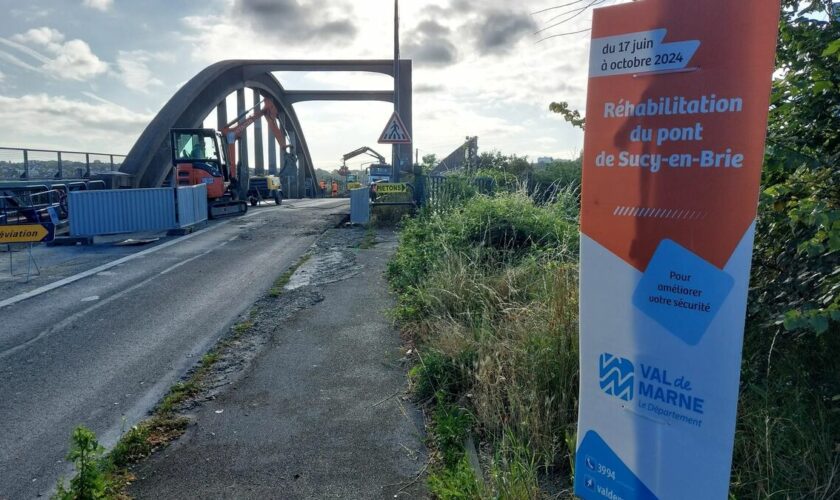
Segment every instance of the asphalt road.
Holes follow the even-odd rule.
[[[348,212],[347,200],[288,201],[283,206],[251,210],[246,216],[212,223],[206,230],[179,239],[176,243],[166,246],[172,239],[161,241],[162,248],[70,284],[0,308],[0,498],[18,499],[49,495],[59,477],[71,473],[64,459],[73,427],[82,423],[96,432],[105,446],[112,446],[122,432],[141,419],[164,394],[270,285],[307,250],[318,234],[338,221],[336,214]],[[149,247],[138,247],[137,252],[147,251]]]
[[[403,399],[407,389],[406,362],[400,336],[386,313],[394,304],[383,274],[398,242],[391,231],[381,231],[374,247],[350,251],[344,246],[341,257],[334,257],[336,252],[325,247],[297,271],[311,271],[309,284],[295,291],[320,295],[319,301],[275,323],[274,301],[260,303],[252,314],[256,324],[273,333],[242,376],[221,388],[213,397],[188,410],[192,423],[179,440],[133,468],[136,479],[128,491],[136,500],[151,499],[343,499],[427,498],[423,473],[427,460],[423,438],[423,416],[411,401]],[[319,242],[320,246],[328,240],[343,246],[338,233],[348,234],[349,230],[336,230]],[[340,277],[324,272],[326,260],[335,263],[331,267],[344,269]],[[296,292],[287,290],[286,297]]]

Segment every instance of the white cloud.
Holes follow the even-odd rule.
[[[32,28],[24,33],[13,35],[10,40],[0,39],[2,43],[6,44],[35,59],[41,63],[41,70],[56,78],[84,81],[105,73],[108,69],[108,64],[97,57],[91,50],[90,46],[82,40],[76,39],[65,41],[65,36],[58,30],[48,27]],[[29,46],[34,46],[46,51],[49,56],[40,53]]]
[[[538,44],[533,32],[548,25],[551,17],[562,11],[553,11],[533,17],[527,13],[558,4],[552,0],[536,0],[515,4],[507,0],[488,0],[470,3],[458,0],[427,0],[401,3],[401,25],[403,54],[407,57],[415,56],[413,76],[414,94],[414,140],[421,150],[445,155],[461,144],[465,135],[478,135],[483,149],[499,148],[506,152],[533,156],[567,156],[579,150],[581,134],[548,110],[551,101],[568,101],[571,107],[582,110],[585,105],[589,37],[588,33],[548,40]],[[342,44],[310,43],[279,48],[274,40],[253,36],[241,36],[241,28],[234,22],[237,0],[227,0],[217,12],[182,19],[182,38],[197,65],[209,64],[222,59],[269,58],[292,59],[392,58],[392,11],[373,1],[353,1],[352,22],[355,26],[378,27],[383,29],[360,29],[354,38],[347,37]],[[376,139],[370,133],[379,134],[382,119],[370,117],[363,113],[344,116],[347,123],[377,122],[364,132],[360,126],[349,127],[334,136],[342,139],[326,140],[316,133],[323,123],[323,115],[303,111],[300,118],[313,154],[321,162]],[[302,76],[278,75],[282,84],[290,88],[389,88],[390,80],[377,84],[367,77],[346,73]],[[437,36],[448,47],[456,47],[457,53],[426,54],[413,50],[419,32]],[[589,28],[591,9],[568,23],[547,31],[546,35]],[[503,21],[502,11],[516,18],[515,37]],[[528,118],[535,118],[534,130],[523,130],[521,123]],[[432,56],[434,64],[424,64],[417,56]],[[497,20],[495,31],[485,26],[490,18]],[[626,0],[606,0],[609,4]]]
[[[118,154],[127,152],[139,134],[152,118],[149,114],[139,113],[99,98],[94,103],[68,98],[64,96],[39,93],[16,97],[0,95],[0,122],[17,124],[6,131],[5,140],[12,144],[20,144],[32,147],[43,147],[79,150],[104,150]]]
[[[117,68],[116,75],[128,89],[145,93],[149,93],[153,88],[165,86],[163,81],[155,76],[155,71],[149,67],[149,64],[171,61],[175,58],[168,54],[158,54],[136,49],[135,51],[119,51],[116,63]]]
[[[83,5],[86,7],[91,8],[102,11],[108,11],[113,5],[113,0],[83,0]]]
[[[81,40],[76,39],[65,43],[57,53],[55,59],[44,65],[44,69],[52,72],[63,78],[77,80],[85,80],[104,73],[107,71],[108,65],[93,54],[88,44]]]
[[[12,39],[21,43],[29,43],[42,46],[55,48],[60,46],[59,44],[65,39],[64,35],[58,30],[46,26],[38,28],[33,28],[24,33],[13,35]]]
[[[530,0],[524,3],[507,0],[419,0],[401,3],[401,27],[404,57],[419,56],[410,50],[418,32],[440,38],[444,48],[456,47],[453,57],[437,57],[437,65],[414,63],[414,140],[421,153],[447,154],[462,143],[465,135],[479,135],[482,150],[494,149],[530,156],[567,156],[580,151],[581,133],[547,110],[551,101],[568,101],[574,109],[583,109],[586,94],[589,34],[584,33],[537,42],[540,36],[589,29],[591,8],[565,24],[536,35],[532,33],[554,23],[551,18],[565,11],[555,10],[531,16],[533,25],[525,20],[529,13],[558,4],[557,0]],[[97,82],[94,77],[105,74],[111,79],[108,97],[116,102],[132,102],[156,112],[178,87],[172,84],[185,81],[208,65],[224,59],[386,59],[392,57],[391,3],[369,0],[332,2],[325,0],[214,0],[211,10],[197,5],[181,15],[179,23],[130,40],[113,38],[113,59],[106,64],[86,45],[75,47],[77,71],[66,68],[54,77]],[[334,169],[341,154],[365,144],[373,146],[389,114],[389,105],[380,103],[311,103],[296,105],[313,155],[323,165]],[[7,88],[14,72],[55,70],[59,63],[58,53],[70,52],[72,37],[47,26],[0,40],[0,64],[7,75]],[[275,28],[284,7],[294,2],[301,6],[327,6],[331,9],[321,21],[346,17],[346,25],[358,27],[353,36],[346,30],[326,40],[309,37],[309,31],[322,33],[317,27],[304,30],[298,43],[282,43],[263,28]],[[278,73],[281,83],[292,89],[391,89],[390,77],[359,73]],[[178,47],[178,65],[168,62],[149,50],[164,43]],[[519,20],[513,38],[498,12],[514,12]],[[148,12],[131,19],[138,26],[155,25],[160,13]],[[52,80],[31,72],[30,94],[41,90],[38,84]],[[68,10],[72,22],[83,21],[92,11]],[[72,96],[114,111],[95,96]],[[250,12],[249,29],[243,30],[243,12]],[[252,13],[267,13],[265,19],[256,19]],[[343,11],[335,7],[339,4],[353,6]],[[331,109],[342,110],[338,115],[325,113]],[[628,0],[606,0],[605,5]],[[106,143],[95,149],[112,149]]]

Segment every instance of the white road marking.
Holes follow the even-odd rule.
[[[156,274],[134,285],[95,303],[84,309],[66,317],[62,320],[43,331],[35,337],[4,351],[0,352],[0,359],[5,358],[39,341],[54,332],[62,330],[74,322],[90,313],[119,299],[146,285],[154,280],[160,277]]]
[[[146,256],[202,234],[214,228],[261,213],[262,211],[253,210],[240,217],[237,217],[226,220],[190,234],[180,237],[134,254],[129,255],[111,262],[43,286],[33,290],[0,301],[0,309],[40,295],[96,274],[103,272],[130,261]]]
[[[12,297],[4,300],[0,301],[0,309],[53,290],[110,269],[130,261],[146,256],[164,249],[202,234],[221,225],[225,224],[230,221],[224,221],[196,232],[180,237],[134,254],[129,255],[111,262],[43,286],[33,290]]]
[[[98,295],[95,295],[87,297],[81,299],[81,302],[91,302],[99,300],[100,297]]]

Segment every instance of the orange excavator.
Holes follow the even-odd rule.
[[[279,143],[284,154],[294,154],[287,144],[285,132],[277,123],[278,111],[271,100],[263,100],[218,131],[211,129],[171,129],[171,139],[174,168],[178,186],[190,186],[205,183],[207,187],[209,218],[216,218],[231,215],[240,215],[247,212],[247,199],[255,206],[256,201],[263,198],[262,188],[256,190],[256,195],[252,195],[248,170],[237,159],[237,143],[245,133],[248,127],[265,116],[270,133]],[[268,191],[265,197],[272,197],[279,206],[282,199],[282,189],[278,178],[273,176],[264,176],[265,182],[256,183]],[[219,144],[224,144],[226,148],[220,148]]]

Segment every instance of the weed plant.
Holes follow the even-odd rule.
[[[100,461],[105,450],[98,442],[94,433],[83,426],[79,426],[72,433],[70,450],[66,458],[73,463],[77,471],[76,476],[70,481],[69,488],[65,488],[64,479],[60,480],[53,498],[57,500],[93,500],[106,498],[106,478]]]

